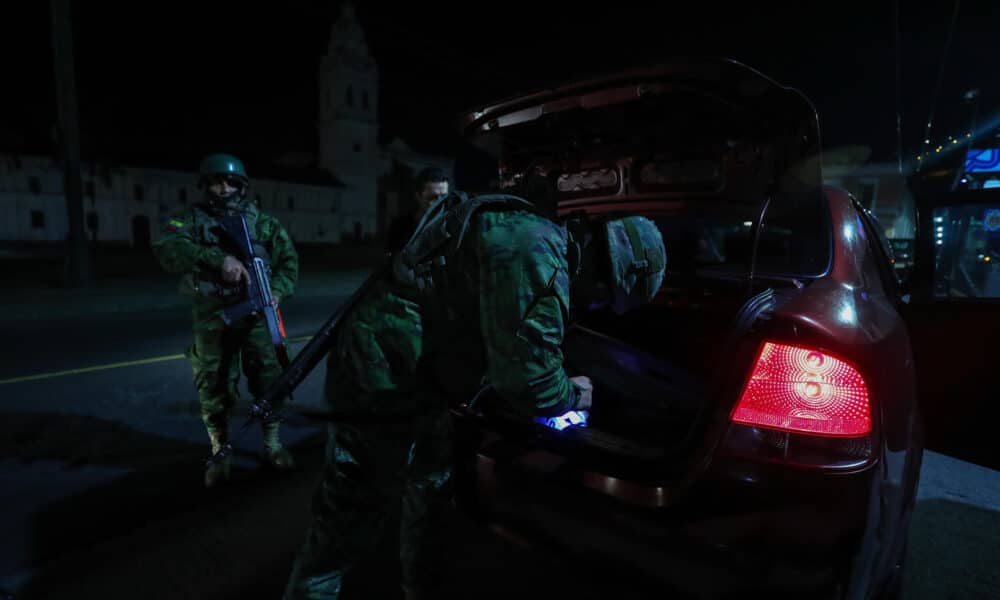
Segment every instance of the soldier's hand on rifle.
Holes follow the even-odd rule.
[[[580,396],[579,400],[574,410],[589,411],[592,405],[593,386],[589,377],[585,376],[576,376],[569,379],[579,392]]]
[[[227,255],[224,260],[222,267],[222,275],[225,282],[232,283],[237,283],[242,279],[244,282],[249,283],[250,277],[248,272],[240,260],[231,255]]]

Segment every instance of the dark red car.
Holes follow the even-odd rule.
[[[897,593],[922,456],[913,350],[904,313],[907,307],[892,265],[892,250],[874,217],[844,191],[822,185],[818,119],[806,97],[739,63],[723,60],[688,60],[570,84],[488,106],[464,115],[465,134],[499,156],[501,188],[538,176],[556,191],[559,212],[646,214],[660,226],[669,256],[664,286],[653,304],[620,317],[608,312],[578,314],[563,347],[569,371],[590,376],[596,387],[588,424],[560,430],[518,423],[468,407],[457,409],[460,465],[457,476],[461,506],[497,529],[541,543],[553,542],[616,569],[634,570],[674,591],[695,597],[741,597],[766,590],[771,596],[873,598]]]

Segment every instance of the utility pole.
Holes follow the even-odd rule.
[[[960,9],[961,0],[955,0],[955,3],[948,31],[934,91],[931,99],[930,114],[929,114],[920,155],[928,159],[919,161],[916,169],[919,173],[921,169],[929,160],[930,156],[931,133],[932,125],[935,114],[936,104],[941,92],[942,84],[944,79],[950,47],[952,42],[954,32]]]
[[[973,144],[977,134],[976,130],[980,99],[980,89],[972,89],[967,92],[964,97],[965,102],[972,104],[972,110],[970,128],[967,134],[966,157],[963,157],[963,169],[969,153],[972,149]]]
[[[964,154],[961,158],[960,166],[957,170],[951,186],[952,190],[959,189],[959,183],[967,183],[965,170],[976,134],[976,125],[979,107],[979,103],[980,89],[970,89],[963,95],[963,103],[972,104],[971,121],[969,130],[966,135],[966,148]]]
[[[64,189],[67,206],[68,225],[65,260],[64,283],[69,287],[76,287],[88,283],[93,276],[84,225],[82,187],[80,167],[80,156],[70,4],[70,0],[51,0],[52,38],[58,119],[58,141],[64,169]]]

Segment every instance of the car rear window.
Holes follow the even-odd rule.
[[[696,271],[706,270],[745,273],[749,265],[749,241],[757,207],[743,206],[732,206],[722,210],[693,209],[679,214],[652,216],[663,236],[668,258],[667,263],[668,271],[692,274]]]
[[[685,212],[668,215],[651,215],[663,235],[668,255],[668,271],[747,273],[751,265],[755,227],[761,215],[762,205],[711,205],[693,201]],[[828,272],[832,253],[832,231],[829,212],[822,194],[789,195],[773,199],[765,214],[757,251],[757,273],[806,278],[820,277]]]
[[[776,195],[770,203],[764,215],[760,239],[757,250],[756,271],[764,273],[806,278],[813,278],[825,275],[830,270],[833,242],[831,221],[828,204],[824,195],[820,191],[809,193]]]

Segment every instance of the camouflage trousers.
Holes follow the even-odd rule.
[[[246,377],[250,392],[256,396],[264,391],[282,372],[276,357],[265,322],[261,320],[248,320],[227,326],[218,318],[200,319],[195,313],[194,342],[186,354],[191,360],[202,416],[209,433],[218,432],[225,434],[230,412],[238,397],[238,386],[241,368]]]
[[[444,538],[443,519],[451,498],[452,431],[449,412],[439,409],[404,424],[337,424],[330,427],[323,478],[313,498],[313,519],[296,559],[284,596],[285,600],[333,600],[339,597],[344,576],[359,560],[372,555],[387,533],[390,515],[400,514],[399,550],[403,586],[419,589],[432,589],[440,583]]]

